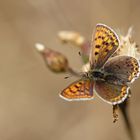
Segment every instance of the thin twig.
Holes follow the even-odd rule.
[[[124,120],[124,121],[128,134],[130,138],[130,140],[135,140],[135,137],[133,129],[128,115],[128,111],[129,99],[128,99],[123,102],[124,103],[119,104],[119,107],[122,113]]]
[[[78,72],[69,67],[67,71],[68,72],[72,75],[77,77],[81,77],[81,74]]]

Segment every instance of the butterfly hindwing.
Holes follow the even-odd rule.
[[[70,101],[85,100],[90,100],[94,98],[93,93],[93,81],[87,79],[85,80],[81,79],[81,80],[75,82],[70,85],[66,88],[60,93],[60,97],[61,97],[66,100]]]
[[[105,64],[104,69],[104,71],[110,74],[112,74],[116,76],[118,78],[123,82],[125,83],[129,82],[133,82],[137,77],[138,79],[138,77],[140,73],[140,67],[139,63],[134,57],[128,56],[117,56],[112,58]]]
[[[119,39],[116,33],[109,27],[103,24],[97,24],[96,27],[95,35],[93,35],[92,39],[91,50],[89,59],[91,67],[91,68],[96,69],[100,69],[114,52],[118,49],[119,45]]]
[[[122,103],[128,96],[129,92],[128,91],[129,89],[130,88],[125,85],[119,85],[111,84],[105,81],[96,81],[95,86],[95,90],[97,94],[102,99],[106,102],[113,105]]]

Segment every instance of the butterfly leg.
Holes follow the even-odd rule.
[[[114,118],[113,123],[114,123],[118,121],[118,116],[117,112],[118,108],[118,105],[113,105],[113,120]]]

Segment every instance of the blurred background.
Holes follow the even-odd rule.
[[[121,114],[119,112],[119,121],[113,125],[112,120],[112,106],[105,103],[97,97],[93,101],[79,102],[67,102],[59,98],[58,94],[70,83],[76,79],[75,77],[65,80],[64,78],[67,74],[54,74],[48,69],[46,67],[42,58],[35,49],[34,45],[36,42],[40,42],[53,49],[61,52],[67,56],[70,62],[70,65],[75,69],[80,70],[82,65],[80,57],[78,54],[78,49],[69,44],[70,45],[62,45],[57,36],[58,31],[63,30],[75,30],[79,32],[84,36],[90,40],[91,38],[92,32],[98,22],[106,24],[115,29],[120,29],[125,34],[129,26],[133,25],[135,33],[134,37],[137,43],[140,43],[139,37],[140,35],[140,19],[139,15],[140,11],[140,0],[134,0],[71,0],[71,1],[65,0],[0,0],[0,63],[1,67],[0,74],[0,140],[73,140],[122,140],[127,140],[129,139],[127,135]],[[140,113],[139,109],[140,103],[139,87],[140,79],[132,85],[132,94],[129,111],[129,114],[137,140],[140,140]]]

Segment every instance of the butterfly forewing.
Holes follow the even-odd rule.
[[[92,69],[100,69],[105,63],[114,52],[118,49],[119,45],[119,39],[116,33],[109,27],[103,24],[97,24],[96,27],[95,35],[93,35],[92,39],[91,50],[89,59],[90,63]]]
[[[87,79],[85,80],[81,79],[81,80],[75,82],[70,85],[65,89],[61,92],[60,97],[61,97],[66,100],[70,101],[85,100],[89,100],[93,99],[94,95],[93,97],[93,81]]]
[[[139,63],[134,57],[126,56],[117,56],[112,58],[105,64],[104,69],[104,71],[110,74],[112,74],[116,76],[118,78],[123,82],[125,83],[129,82],[133,82],[137,77],[138,79],[138,77],[140,73],[140,67]]]
[[[113,105],[121,103],[128,97],[128,93],[129,87],[128,87],[125,85],[119,85],[111,84],[107,82],[103,81],[96,81],[95,88],[95,92],[96,90],[97,96],[98,94],[100,98],[101,96],[101,100],[102,99],[106,102]]]

